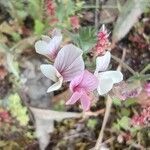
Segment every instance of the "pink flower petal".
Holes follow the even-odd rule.
[[[70,81],[76,76],[80,74],[84,69],[84,62],[82,58],[82,50],[72,44],[67,44],[69,45],[64,46],[59,52],[55,60],[54,65],[63,77],[65,81]]]
[[[69,87],[72,93],[74,90],[74,88],[78,86],[82,80],[83,78],[84,72],[81,73],[81,74],[77,76],[70,82],[70,86]]]
[[[80,99],[81,101],[81,105],[84,111],[88,111],[90,108],[91,103],[90,98],[87,94],[83,94]]]
[[[73,93],[73,94],[70,99],[66,102],[66,105],[71,105],[77,102],[80,98],[82,94],[83,93],[77,92]]]
[[[79,89],[77,90],[83,89],[88,92],[92,91],[96,89],[98,85],[98,81],[99,82],[96,76],[89,72],[89,71],[86,70],[83,72],[78,76],[73,79],[70,84],[70,89],[73,93],[73,91]]]
[[[99,80],[98,82],[98,80],[96,76],[89,72],[90,71],[85,70],[84,73],[83,78],[79,86],[82,88],[83,88],[87,91],[89,92],[95,90],[97,88]]]

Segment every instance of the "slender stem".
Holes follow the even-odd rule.
[[[121,71],[122,67],[122,64],[124,61],[125,59],[126,53],[126,49],[123,49],[123,53],[122,56],[121,61],[122,63],[121,63],[119,64],[117,70]]]
[[[149,64],[139,73],[142,74],[143,74],[150,69],[150,64]]]
[[[111,55],[113,59],[121,64],[122,66],[123,67],[130,71],[133,75],[134,75],[138,74],[130,67],[126,64],[127,63],[122,62],[122,60],[113,55]]]
[[[81,7],[84,9],[92,9],[99,8],[99,6],[91,5],[90,6],[88,5]],[[100,7],[104,9],[109,8],[107,9],[114,8],[115,9],[116,8],[117,9],[119,7],[113,6],[107,6],[103,5]]]
[[[103,139],[104,131],[105,127],[109,117],[112,104],[112,99],[108,94],[106,104],[106,110],[103,121],[100,133],[99,132],[99,136],[96,143],[94,150],[99,150]]]

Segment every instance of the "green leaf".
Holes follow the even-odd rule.
[[[44,11],[43,6],[43,0],[29,0],[28,2],[28,6],[27,10],[28,8],[28,13],[36,20],[42,20],[43,15]]]
[[[130,119],[127,117],[125,116],[123,117],[119,120],[118,121],[119,126],[120,124],[120,127],[126,130],[128,130],[130,127]]]
[[[29,118],[27,114],[27,108],[25,107],[21,104],[21,100],[18,94],[16,92],[15,94],[11,94],[8,98],[8,107],[10,112],[12,116],[16,118],[19,122],[21,126],[26,126],[28,124]]]
[[[58,19],[60,22],[60,23],[64,23],[64,25],[67,21],[68,23],[68,20],[69,16],[74,15],[75,11],[75,3],[73,1],[69,0],[65,1],[67,2],[63,1],[59,1],[57,4],[56,11],[56,15]]]
[[[134,135],[135,137],[136,133],[142,128],[139,126],[135,126],[131,128],[130,127],[130,131],[133,137]]]
[[[117,130],[120,130],[120,125],[117,123],[113,123],[113,128]]]
[[[113,98],[113,104],[117,106],[121,106],[121,100],[117,98]]]
[[[70,36],[74,43],[82,49],[85,53],[90,52],[88,51],[92,49],[91,48],[95,45],[96,41],[96,32],[95,28],[91,27],[83,27],[82,29],[81,27],[78,34],[71,34]]]
[[[122,108],[121,111],[121,115],[124,116],[129,116],[130,114],[130,110],[126,109],[127,108]]]
[[[42,34],[42,33],[44,29],[44,24],[39,20],[35,20],[34,32],[37,34]]]
[[[19,33],[14,32],[12,33],[11,34],[14,41],[18,41],[22,38],[21,37]]]
[[[130,98],[125,101],[124,102],[125,107],[127,107],[135,105],[137,103],[136,99]]]
[[[87,127],[91,129],[95,129],[95,127],[97,124],[97,120],[95,119],[89,119],[87,123]]]
[[[9,71],[14,74],[17,79],[19,79],[19,66],[18,62],[14,60],[14,56],[12,54],[8,53],[7,54],[7,62]]]

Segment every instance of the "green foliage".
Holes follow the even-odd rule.
[[[9,69],[10,72],[13,73],[14,76],[18,79],[19,79],[19,65],[17,61],[13,59],[15,58],[14,57],[11,53],[7,53],[7,62]]]
[[[14,41],[19,41],[21,38],[20,34],[15,32],[11,33],[11,35]]]
[[[74,43],[77,45],[86,53],[93,47],[96,42],[96,32],[95,28],[91,27],[82,27],[84,28],[80,28],[79,33],[70,35]]]
[[[85,3],[85,1],[77,1],[76,4],[75,10],[78,11],[80,11],[83,7],[83,6]]]
[[[129,130],[130,126],[130,118],[129,118],[126,116],[122,117],[119,121],[118,119],[117,122],[120,128],[123,128],[125,130]]]
[[[88,119],[87,126],[87,127],[91,129],[95,129],[95,128],[97,124],[97,120],[95,119]]]
[[[19,121],[20,125],[25,126],[28,124],[29,118],[27,114],[27,108],[22,105],[21,102],[19,95],[16,93],[15,94],[11,94],[8,98],[8,107],[10,112],[13,117],[17,117],[15,118]]]
[[[121,106],[121,100],[117,98],[113,98],[113,104],[116,106]]]
[[[126,108],[122,108],[121,111],[121,115],[124,116],[129,116],[130,114],[130,110]]]
[[[130,128],[130,131],[133,137],[134,136],[138,133],[137,132],[142,128],[140,126],[135,126]]]
[[[17,18],[18,22],[22,23],[23,19],[25,19],[25,18],[28,14],[28,13],[25,9],[24,10],[25,6],[24,0],[18,0],[20,1],[16,0],[12,0],[7,2],[7,6],[9,9],[8,10],[10,13],[12,17]]]
[[[71,29],[70,19],[69,18],[74,15],[78,15],[76,14],[81,10],[84,3],[84,1],[80,1],[75,3],[74,1],[70,0],[57,0],[55,1],[57,6],[56,9],[56,17],[59,21],[55,24],[55,28],[56,26],[63,29],[64,29],[64,28],[68,30]]]
[[[23,148],[20,148],[20,147],[16,142],[12,141],[0,141],[0,150],[2,147],[2,150],[20,150]]]
[[[68,22],[68,18],[70,15],[74,15],[75,11],[75,3],[71,0],[66,0],[64,1],[59,1],[57,2],[56,15],[60,23],[67,22]]]
[[[44,3],[43,5],[44,0],[28,0],[28,11],[29,15],[31,15],[32,16],[34,20],[38,20],[42,21],[43,17],[44,10],[43,12],[44,8]]]
[[[130,98],[124,101],[124,103],[125,107],[129,107],[135,105],[137,103],[136,100],[137,99]]]
[[[35,34],[39,34],[38,35],[42,34],[43,31],[45,26],[40,20],[35,20],[35,24],[34,29]]]

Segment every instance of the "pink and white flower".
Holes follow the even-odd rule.
[[[75,103],[80,100],[81,104],[82,107],[84,111],[85,111],[89,110],[91,103],[91,98],[92,100],[91,93],[91,92],[95,90],[97,88],[98,82],[97,78],[91,73],[88,71],[86,70],[78,76],[73,79],[70,84],[70,89],[72,93],[73,93],[71,97],[66,103],[67,105],[71,105]]]
[[[67,44],[69,45],[65,45],[58,53],[54,63],[54,66],[49,64],[45,64],[41,65],[41,70],[44,75],[48,78],[52,80],[54,83],[53,85],[48,88],[47,92],[51,92],[57,90],[61,87],[63,82],[71,81],[72,80],[77,76],[84,71],[84,62],[82,56],[82,51],[81,49],[77,47],[72,44]]]
[[[98,57],[96,59],[96,69],[94,75],[95,73],[95,77],[96,75],[99,81],[99,84],[97,90],[99,94],[99,95],[103,95],[108,93],[113,87],[114,84],[117,83],[121,82],[123,80],[123,76],[121,72],[119,71],[106,71],[109,65],[111,57],[111,55],[109,51],[107,51],[104,56]]]
[[[62,35],[60,31],[61,30],[55,29],[52,33],[52,38],[51,38],[48,36],[44,35],[42,36],[42,40],[37,41],[35,44],[35,46],[36,52],[47,57],[51,60],[54,60],[57,55],[58,51],[59,51],[59,47],[61,43],[62,39]]]

